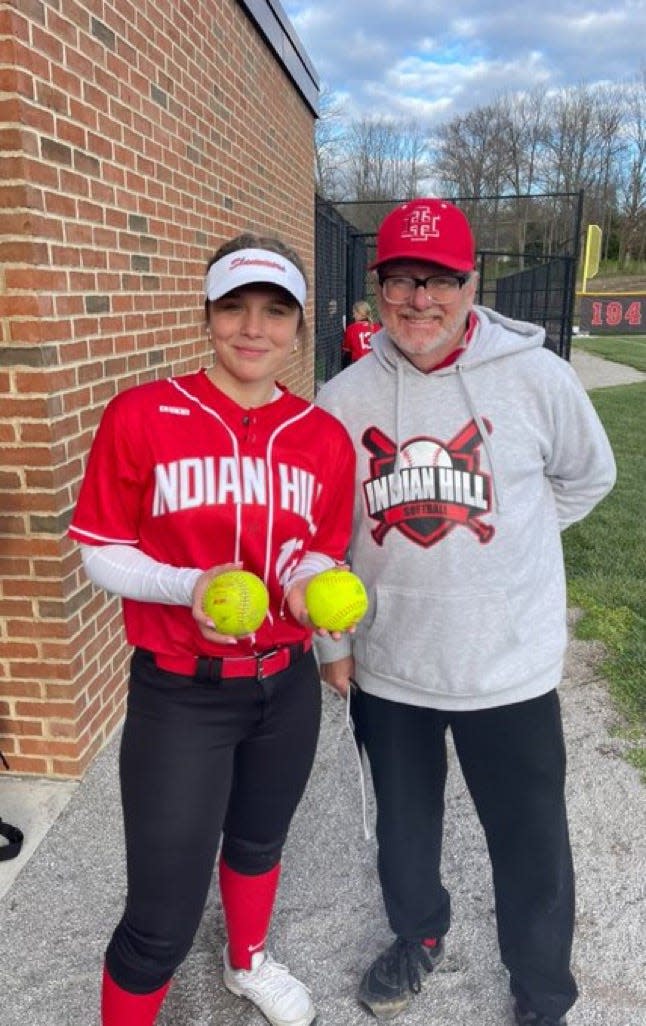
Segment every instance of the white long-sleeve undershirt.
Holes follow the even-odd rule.
[[[191,606],[194,587],[202,572],[198,569],[176,567],[156,560],[132,546],[120,544],[97,546],[80,544],[82,559],[87,576],[98,586],[113,594],[133,600],[173,605]],[[335,561],[323,553],[311,552],[306,554],[290,576],[286,590],[295,582],[334,567]]]
[[[93,582],[110,593],[134,600],[172,605],[191,606],[194,587],[202,572],[198,569],[177,567],[160,562],[131,546],[119,544],[96,546],[80,544],[82,559],[86,573]]]

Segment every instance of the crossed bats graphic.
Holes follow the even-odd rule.
[[[459,433],[446,444],[445,448],[452,458],[457,457],[464,459],[467,472],[474,473],[476,466],[475,451],[482,443],[483,439],[476,421],[472,418]],[[381,462],[395,461],[397,446],[377,428],[371,427],[364,433],[362,440],[367,449]],[[494,527],[484,523],[476,517],[468,517],[464,523],[478,538],[481,543],[488,543],[495,531]],[[372,530],[373,536],[380,546],[392,525],[381,522]],[[489,433],[492,434],[492,424],[485,418],[483,423]]]

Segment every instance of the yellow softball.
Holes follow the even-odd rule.
[[[315,626],[331,631],[344,631],[357,624],[365,614],[368,608],[368,597],[362,581],[353,573],[347,570],[334,568],[322,572],[311,579],[306,587],[305,600],[310,619]]]
[[[209,583],[203,598],[203,609],[213,622],[217,631],[224,635],[243,636],[255,632],[265,619],[269,604],[269,594],[263,581],[253,573],[241,570],[226,571],[217,576]]]

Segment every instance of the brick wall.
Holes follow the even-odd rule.
[[[192,370],[210,362],[201,313],[204,266],[220,242],[244,228],[273,230],[298,248],[313,278],[313,114],[239,4],[229,0],[15,0],[0,2],[0,483],[3,499],[0,515],[0,744],[14,772],[79,777],[122,718],[128,652],[123,639],[119,604],[85,580],[76,548],[65,534],[91,439],[106,402],[118,391],[151,378]],[[310,350],[297,357],[286,383],[303,394],[312,394],[312,359]]]

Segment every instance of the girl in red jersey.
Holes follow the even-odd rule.
[[[348,325],[345,330],[342,347],[343,357],[343,367],[357,361],[371,352],[371,338],[381,327],[380,323],[372,321],[372,315],[370,306],[366,301],[361,300],[354,303],[352,311],[353,315],[353,322]]]
[[[312,765],[320,723],[320,683],[304,601],[305,582],[315,573],[343,562],[350,535],[354,471],[354,450],[345,429],[331,416],[275,383],[303,336],[306,278],[299,256],[277,239],[243,234],[220,248],[206,270],[206,323],[216,356],[211,369],[137,386],[115,397],[105,411],[94,442],[69,533],[81,543],[85,571],[95,583],[122,597],[127,640],[134,646],[120,760],[128,881],[125,910],[106,951],[101,1002],[103,1026],[152,1026],[175,971],[189,951],[203,911],[220,841],[219,880],[227,937],[224,955],[224,984],[235,994],[250,998],[274,1026],[309,1026],[316,1014],[307,989],[268,954],[266,939],[278,884],[282,848]],[[268,616],[254,635],[238,639],[219,635],[201,607],[205,590],[212,577],[230,568],[243,568],[263,578],[271,597]]]

